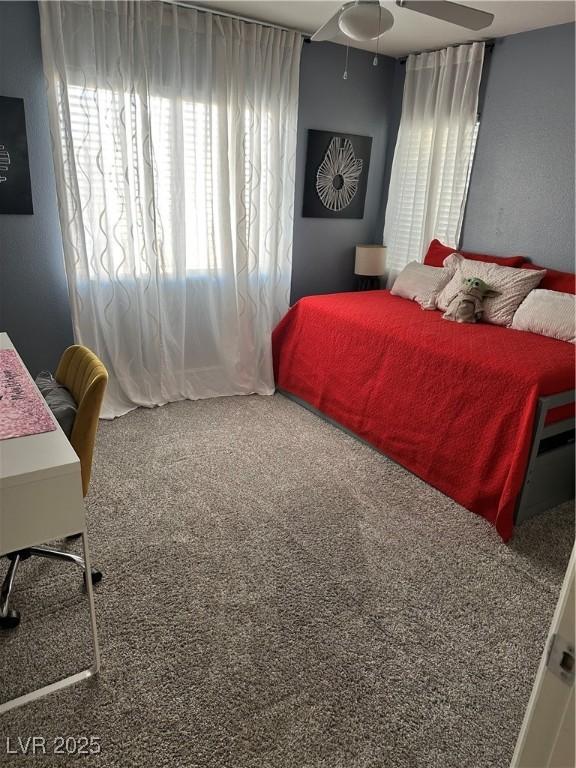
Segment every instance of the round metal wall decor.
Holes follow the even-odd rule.
[[[316,174],[316,189],[323,206],[332,211],[341,211],[351,203],[358,189],[359,181],[363,166],[363,161],[355,156],[353,145],[349,139],[333,137]]]

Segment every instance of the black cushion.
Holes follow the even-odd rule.
[[[69,390],[57,382],[50,372],[44,371],[37,375],[35,382],[50,408],[64,433],[70,438],[74,423],[77,411],[77,405],[72,395]]]

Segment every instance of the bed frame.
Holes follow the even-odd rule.
[[[539,398],[531,449],[524,482],[520,493],[514,521],[516,526],[534,516],[573,498],[575,494],[575,421],[571,418],[548,425],[544,424],[548,413],[552,409],[575,402],[576,389],[553,395]],[[300,398],[282,389],[276,389],[280,393],[361,442],[376,450],[371,444]]]
[[[575,424],[572,418],[548,425],[545,424],[547,414],[551,409],[573,403],[575,399],[575,389],[556,394],[539,398],[532,443],[526,474],[515,516],[515,524],[519,524],[535,515],[559,504],[574,498],[575,492]]]

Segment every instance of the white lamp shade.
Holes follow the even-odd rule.
[[[381,245],[357,245],[355,253],[355,274],[363,276],[380,276],[384,274],[386,263],[386,247]]]

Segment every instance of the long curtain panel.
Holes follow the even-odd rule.
[[[384,242],[388,247],[388,265],[394,275],[411,260],[421,260],[431,240],[437,237],[452,248],[458,246],[478,125],[478,97],[484,57],[484,43],[473,43],[429,53],[410,55],[407,60],[401,119],[393,162],[384,229]]]
[[[153,406],[180,399],[251,393],[271,394],[274,388],[270,337],[272,328],[289,306],[297,107],[301,39],[299,35],[159,2],[71,2],[40,2],[42,43],[66,269],[76,340],[94,349],[107,365],[111,377],[102,415],[113,418],[137,406]]]

